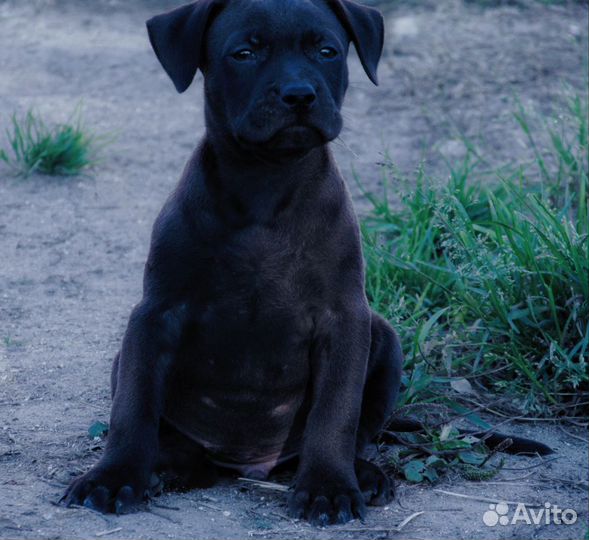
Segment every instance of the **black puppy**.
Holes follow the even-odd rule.
[[[214,463],[254,477],[265,477],[274,466],[298,455],[298,471],[288,507],[290,514],[321,525],[365,516],[365,503],[384,504],[392,496],[392,484],[378,467],[364,460],[366,449],[392,411],[401,378],[402,354],[397,337],[387,323],[369,309],[364,290],[364,275],[359,228],[348,193],[327,144],[339,135],[342,124],[340,110],[348,80],[346,61],[349,43],[353,42],[369,78],[376,83],[376,69],[383,45],[383,21],[378,12],[348,0],[200,0],[148,21],[149,38],[160,61],[180,93],[190,85],[198,67],[205,75],[207,133],[190,160],[180,182],[155,223],[144,279],[144,296],[133,312],[112,375],[113,402],[110,431],[104,456],[94,468],[71,485],[64,498],[66,504],[83,504],[102,511],[124,511],[144,498],[155,471],[173,475],[182,486],[209,485],[214,481]]]

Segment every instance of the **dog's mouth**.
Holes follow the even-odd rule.
[[[303,150],[324,144],[328,141],[325,136],[318,128],[304,124],[293,124],[278,130],[267,142],[268,147],[279,150]]]
[[[339,132],[341,125],[336,116],[331,123],[315,119],[293,115],[289,118],[284,118],[279,122],[266,121],[253,123],[248,121],[240,122],[234,132],[234,137],[241,147],[258,153],[272,153],[278,155],[297,155],[326,144],[335,138]]]

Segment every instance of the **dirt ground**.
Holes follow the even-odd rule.
[[[66,484],[98,459],[102,445],[89,440],[85,432],[94,420],[109,420],[109,369],[132,306],[138,301],[151,224],[203,130],[203,108],[200,78],[184,96],[178,96],[149,48],[143,20],[179,2],[156,0],[0,0],[0,133],[9,126],[10,115],[33,107],[51,121],[65,121],[80,101],[86,125],[98,133],[117,134],[116,142],[104,149],[101,163],[89,176],[65,179],[34,176],[26,180],[12,178],[6,166],[0,168],[0,538],[96,538],[108,533],[105,538],[386,538],[582,538],[587,534],[587,434],[569,425],[556,425],[551,421],[513,423],[504,429],[544,441],[557,450],[556,460],[531,469],[539,460],[512,457],[494,481],[477,483],[451,477],[432,487],[399,481],[397,500],[384,508],[370,510],[366,522],[321,530],[285,517],[284,494],[226,479],[213,489],[160,496],[147,512],[118,517],[55,506]],[[465,152],[458,135],[466,134],[483,147],[491,162],[527,159],[522,138],[511,117],[515,98],[543,114],[553,111],[565,86],[583,91],[587,72],[587,4],[545,5],[538,2],[511,1],[484,8],[477,1],[395,1],[387,11],[388,38],[378,88],[371,85],[354,58],[351,62],[351,84],[345,108],[346,128],[333,148],[361,212],[367,205],[351,178],[355,170],[369,189],[376,188],[385,150],[401,170],[411,172],[423,158],[430,170],[444,175],[443,156],[453,160]],[[575,525],[485,525],[482,518],[490,503],[444,494],[440,490],[495,500],[557,505],[579,513]],[[397,533],[394,529],[414,512],[423,512]]]

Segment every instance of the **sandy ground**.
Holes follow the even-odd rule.
[[[15,179],[0,165],[0,538],[94,538],[113,529],[107,538],[377,538],[389,536],[431,538],[582,538],[587,532],[587,448],[582,431],[545,422],[513,424],[510,429],[547,442],[558,451],[557,460],[529,470],[538,460],[509,457],[504,471],[491,482],[479,484],[452,477],[433,487],[399,482],[398,499],[388,507],[370,510],[366,523],[322,530],[286,518],[283,494],[251,487],[227,478],[215,489],[160,496],[147,512],[118,517],[55,506],[67,482],[99,459],[101,445],[88,440],[86,430],[93,421],[109,419],[109,369],[132,306],[138,301],[151,224],[203,130],[201,80],[184,95],[178,97],[149,48],[143,24],[147,17],[179,2],[164,1],[0,0],[0,132],[9,125],[10,114],[34,107],[48,119],[64,122],[81,100],[86,124],[98,133],[117,134],[117,141],[103,151],[103,161],[88,177]],[[388,11],[387,51],[380,70],[381,86],[373,87],[352,58],[350,89],[345,109],[346,129],[334,147],[340,167],[350,180],[355,170],[369,188],[376,188],[380,173],[377,165],[386,150],[401,170],[412,171],[423,158],[431,170],[444,173],[442,154],[454,160],[464,152],[458,134],[466,134],[484,147],[492,161],[527,159],[522,138],[511,118],[515,95],[526,105],[546,114],[557,104],[564,85],[582,90],[587,72],[587,6],[580,3],[547,7],[531,2],[495,2],[500,6],[482,10],[475,2],[443,1],[408,2]],[[440,493],[437,489],[500,500],[557,505],[580,513],[575,525],[484,525],[482,518],[490,504]],[[425,512],[396,534],[394,528],[416,511]],[[360,211],[366,205],[353,181],[349,183]]]

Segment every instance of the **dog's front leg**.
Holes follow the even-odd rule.
[[[344,523],[355,517],[364,518],[365,504],[354,469],[356,438],[370,344],[370,312],[363,303],[355,309],[349,308],[336,313],[330,311],[317,325],[317,336],[311,359],[312,385],[312,403],[305,429],[295,487],[289,501],[289,512],[293,517],[306,518],[313,524]]]
[[[182,329],[186,321],[186,307],[182,305],[164,307],[156,303],[143,300],[134,310],[130,318],[119,358],[117,372],[113,374],[114,393],[109,432],[105,452],[101,460],[94,468],[71,484],[63,499],[66,505],[83,505],[102,512],[125,512],[144,499],[158,455],[158,432],[164,404],[166,375],[180,341]]]

